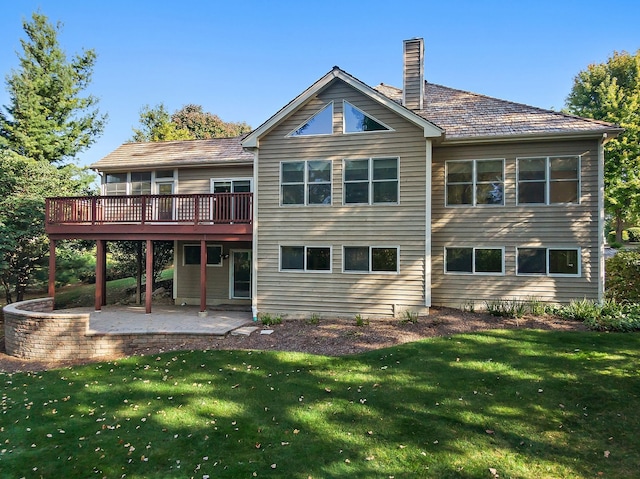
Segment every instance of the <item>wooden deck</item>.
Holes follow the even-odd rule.
[[[180,239],[197,239],[205,235],[232,241],[242,241],[251,240],[253,217],[253,193],[217,193],[215,194],[114,196],[69,197],[47,198],[46,203],[46,232],[53,239],[83,238],[88,239],[161,239],[165,240]]]

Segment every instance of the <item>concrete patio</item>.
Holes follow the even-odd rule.
[[[206,316],[200,316],[198,306],[155,305],[152,313],[146,315],[144,306],[122,306],[110,305],[103,307],[102,311],[96,311],[92,308],[75,308],[55,311],[62,313],[82,313],[90,315],[87,334],[108,334],[112,335],[161,333],[166,334],[197,334],[219,336],[223,336],[238,328],[254,324],[250,311],[208,310]]]

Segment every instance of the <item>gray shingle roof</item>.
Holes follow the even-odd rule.
[[[253,163],[253,154],[243,150],[241,144],[242,136],[233,138],[219,138],[204,140],[192,140],[140,143],[125,143],[89,167],[103,171],[124,171],[164,167],[203,166],[212,163],[220,164]]]
[[[614,124],[588,119],[508,101],[425,82],[424,108],[415,113],[443,128],[447,139],[499,137],[514,135],[546,135],[594,132],[594,133],[605,132],[617,129]],[[374,88],[384,95],[398,102],[402,100],[402,90],[385,84],[380,84]]]

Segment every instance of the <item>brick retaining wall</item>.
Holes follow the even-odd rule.
[[[43,298],[13,303],[3,308],[5,320],[5,345],[7,354],[25,359],[52,360],[95,359],[126,355],[145,348],[166,348],[196,339],[201,339],[208,335],[181,333],[135,333],[117,334],[95,333],[89,332],[90,313],[53,312],[54,298]]]

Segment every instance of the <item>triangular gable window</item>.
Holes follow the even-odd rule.
[[[311,117],[303,124],[295,130],[287,135],[291,137],[296,136],[321,135],[333,134],[333,102],[331,102]]]
[[[373,131],[393,131],[392,129],[383,123],[359,109],[347,101],[343,101],[344,123],[344,133],[355,133]]]

